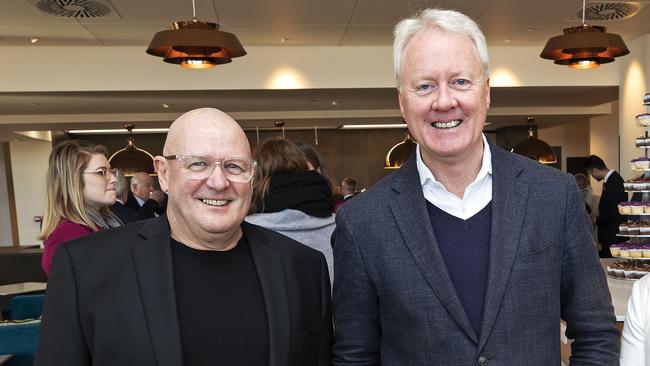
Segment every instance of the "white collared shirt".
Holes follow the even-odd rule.
[[[604,179],[603,183],[606,183],[608,179],[614,171],[613,169],[610,169],[606,175]]]
[[[144,205],[145,201],[146,200],[143,200],[136,195],[134,193],[134,197],[138,203],[141,208]]]
[[[433,174],[430,170],[422,160],[419,143],[416,148],[416,162],[424,197],[429,202],[449,214],[465,220],[473,216],[482,210],[492,199],[492,176],[491,153],[487,140],[483,133],[483,144],[484,148],[481,167],[475,179],[466,187],[462,199],[450,192],[439,182],[435,178]]]

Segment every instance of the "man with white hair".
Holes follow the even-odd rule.
[[[241,127],[225,113],[211,108],[202,108],[185,113],[171,125],[162,153],[154,159],[161,187],[170,197],[165,215],[68,243],[57,251],[48,284],[36,365],[160,365],[272,365],[279,366],[330,365],[330,341],[332,332],[329,277],[325,258],[321,253],[284,236],[243,221],[250,207],[256,162],[252,160],[248,141]]]
[[[131,179],[130,188],[130,192],[127,199],[123,205],[138,212],[137,220],[149,219],[164,213],[166,209],[166,195],[161,191],[154,188],[154,182],[152,177],[146,172],[135,172]]]
[[[457,11],[431,9],[396,25],[394,48],[399,105],[412,137],[419,143],[412,157],[397,171],[345,205],[337,212],[337,225],[333,237],[335,271],[333,295],[335,331],[332,355],[334,365],[560,365],[560,318],[567,322],[566,336],[573,339],[571,365],[615,365],[617,361],[617,330],[605,276],[591,239],[591,231],[582,196],[571,176],[489,144],[482,132],[490,102],[488,57],[485,39],[475,22]]]

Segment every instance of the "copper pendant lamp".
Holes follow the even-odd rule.
[[[545,142],[534,137],[534,125],[535,117],[527,117],[527,121],[529,125],[528,135],[526,139],[516,144],[512,151],[513,152],[530,158],[544,164],[553,164],[557,162],[557,158],[551,147]]]
[[[133,176],[134,173],[139,172],[145,172],[151,175],[155,174],[153,163],[153,155],[145,150],[138,148],[135,144],[135,140],[132,135],[134,124],[126,124],[124,127],[126,128],[129,134],[127,138],[127,146],[117,151],[110,156],[109,161],[111,167],[122,170],[125,176]]]
[[[171,24],[171,30],[166,30],[156,33],[150,43],[146,52],[151,55],[163,57],[165,62],[179,65],[184,68],[193,69],[205,69],[212,68],[219,64],[230,63],[232,58],[246,55],[246,51],[234,34],[219,30],[219,24],[197,20],[194,0],[192,0],[193,12],[193,19],[189,21],[178,21]]]
[[[585,23],[585,0],[583,0],[582,25],[563,29],[564,34],[550,38],[539,56],[545,59],[554,60],[554,63],[560,65],[566,65],[573,69],[586,69],[595,68],[602,64],[613,62],[616,57],[623,56],[630,53],[623,40],[619,35],[606,32],[606,27],[600,26],[590,26]]]
[[[390,149],[386,155],[385,160],[385,164],[384,169],[398,169],[409,159],[416,147],[416,143],[411,139],[410,134],[407,133],[405,139],[395,145]]]

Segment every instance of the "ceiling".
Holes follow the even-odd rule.
[[[435,5],[459,10],[477,20],[491,45],[535,45],[541,48],[547,39],[580,22],[572,18],[581,7],[580,0],[461,0],[436,2],[416,0],[265,0],[195,0],[197,19],[220,23],[223,30],[236,33],[243,45],[332,46],[391,45],[393,24],[417,10]],[[296,125],[399,122],[400,118],[394,89],[243,90],[235,91],[185,91],[0,93],[0,142],[16,130],[72,128],[83,125],[119,127],[123,122],[146,120],[149,126],[166,126],[183,111],[202,106],[215,106],[232,113],[247,127],[271,125],[276,120],[288,120]],[[1,0],[0,5],[0,49],[4,46],[142,46],[143,50],[156,32],[168,28],[171,21],[192,19],[192,1],[186,0]],[[525,114],[515,110],[547,106],[566,107],[591,107],[618,100],[617,87],[520,87],[522,88],[492,88],[492,112],[489,118],[492,127],[525,123]],[[647,2],[640,3],[638,14],[624,21],[597,22],[627,40],[650,32],[650,8]],[[554,116],[537,117],[541,127],[592,117],[587,108],[583,114],[563,113],[561,108]],[[54,16],[46,11],[62,10],[60,4],[67,4],[65,10],[90,10],[107,14],[101,17],[87,17],[91,13],[79,13],[86,17]],[[98,119],[92,116],[113,113],[114,119]],[[589,7],[603,2],[587,1]],[[602,13],[619,9],[615,5]],[[30,38],[38,38],[38,42],[31,44]]]
[[[419,9],[435,6],[459,10],[478,21],[490,44],[542,45],[548,38],[561,32],[563,28],[579,25],[580,21],[571,19],[572,14],[581,9],[581,0],[455,0],[451,1],[401,0],[251,0],[242,1],[221,0],[195,0],[197,19],[220,23],[223,30],[235,33],[244,45],[322,45],[333,46],[388,45],[392,43],[392,30],[396,22]],[[38,46],[85,45],[104,46],[147,45],[154,33],[168,28],[171,21],[192,19],[192,0],[4,0],[0,4],[0,45],[28,45],[32,37],[39,38]],[[650,9],[644,8],[626,21],[600,22],[625,39],[631,39],[650,32]],[[83,9],[89,3],[106,7],[108,14],[101,17],[65,17],[52,15],[40,8],[57,9],[56,3],[66,3],[66,9]],[[603,1],[588,1],[587,4],[597,4]],[[646,6],[647,1],[635,2]]]

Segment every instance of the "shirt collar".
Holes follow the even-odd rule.
[[[141,198],[134,194],[134,197],[141,207],[145,202],[145,200],[141,199]]]
[[[606,175],[604,179],[604,182],[607,182],[608,179],[614,171],[613,169],[610,169]]]
[[[476,177],[470,186],[484,177],[488,175],[492,175],[491,152],[486,136],[482,133],[483,145],[483,153],[481,167]],[[433,174],[423,161],[421,155],[419,142],[416,147],[416,163],[421,185],[422,186],[426,185],[428,181],[435,183],[439,183]]]

